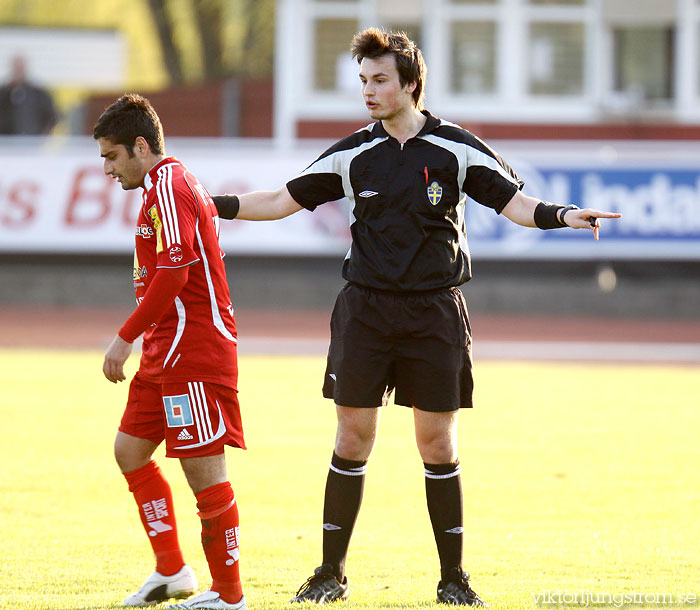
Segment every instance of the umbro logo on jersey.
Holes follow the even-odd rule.
[[[184,428],[180,433],[177,438],[177,440],[181,441],[186,440],[192,440],[194,437],[190,434],[186,428]]]
[[[458,526],[447,530],[445,530],[445,533],[459,534],[463,534],[464,528],[460,526]]]
[[[343,529],[341,527],[331,523],[324,523],[323,525],[323,529],[327,531],[335,531]]]
[[[369,190],[366,190],[358,194],[360,197],[367,198],[377,195],[378,195],[378,192],[373,191]]]
[[[331,377],[334,381],[338,380],[336,378],[336,375],[333,373],[329,373],[329,377]]]

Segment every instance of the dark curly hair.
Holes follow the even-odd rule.
[[[147,141],[153,154],[164,154],[165,149],[162,125],[158,116],[148,99],[137,94],[125,94],[119,98],[106,109],[99,118],[93,130],[93,139],[105,138],[110,140],[114,143],[124,145],[130,156],[133,156],[133,147],[137,137],[141,136]]]

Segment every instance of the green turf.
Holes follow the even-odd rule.
[[[476,408],[460,417],[460,444],[465,502],[465,567],[472,573],[473,587],[495,608],[536,608],[535,595],[552,591],[562,602],[586,591],[595,595],[635,594],[699,595],[700,533],[700,441],[700,371],[697,367],[570,365],[481,362],[476,369]],[[115,608],[152,571],[153,561],[132,500],[112,458],[111,443],[126,398],[127,384],[113,385],[102,379],[99,352],[0,351],[2,475],[0,479],[0,609],[46,610]],[[229,474],[238,499],[241,518],[241,569],[250,608],[289,608],[288,600],[321,559],[321,503],[336,421],[331,403],[320,398],[322,358],[242,357],[240,394],[249,451],[228,451]],[[365,496],[347,564],[352,596],[346,606],[385,609],[432,606],[439,569],[424,501],[422,465],[415,449],[410,412],[394,405],[384,410],[377,446],[368,471]],[[172,483],[185,555],[206,587],[209,577],[199,543],[199,526],[192,497],[176,462],[164,459],[161,449],[156,455]],[[133,356],[128,369],[132,374],[137,361]]]

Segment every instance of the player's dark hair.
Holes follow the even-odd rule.
[[[149,145],[153,153],[159,155],[165,152],[163,129],[159,118],[148,99],[136,94],[125,94],[119,98],[106,109],[99,118],[94,128],[93,135],[94,139],[105,138],[110,140],[114,143],[124,145],[130,157],[133,157],[133,148],[137,137],[142,136]]]
[[[369,28],[354,35],[351,46],[352,57],[357,59],[359,64],[364,58],[375,59],[388,54],[394,55],[399,76],[399,80],[402,87],[415,81],[416,87],[412,94],[415,105],[420,111],[423,107],[423,98],[427,69],[421,51],[413,41],[409,39],[405,32],[387,32],[378,28]]]

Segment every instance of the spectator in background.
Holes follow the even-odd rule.
[[[50,133],[57,121],[57,115],[51,95],[44,89],[28,81],[26,74],[26,64],[24,58],[16,55],[12,60],[12,64],[10,81],[0,88],[0,135],[45,135]]]

